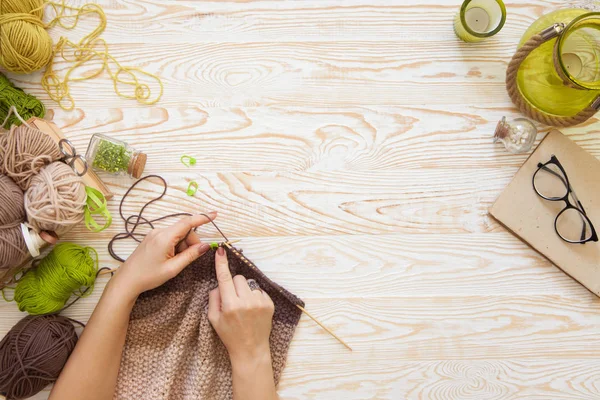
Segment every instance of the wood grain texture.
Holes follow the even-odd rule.
[[[177,210],[189,212],[219,210],[218,223],[267,274],[307,301],[307,308],[355,348],[351,354],[307,318],[301,320],[280,388],[281,399],[434,399],[596,399],[600,397],[600,300],[505,230],[487,214],[490,206],[528,155],[510,155],[490,139],[498,119],[519,117],[504,89],[504,71],[523,31],[538,17],[563,5],[563,1],[507,1],[508,20],[500,35],[477,45],[456,41],[451,24],[460,2],[448,0],[388,0],[222,1],[98,0],[109,17],[105,36],[115,57],[125,64],[140,66],[162,77],[166,91],[160,103],[148,108],[116,97],[106,77],[71,87],[78,108],[68,113],[54,107],[39,84],[40,73],[24,76],[9,74],[16,84],[40,97],[49,108],[49,115],[82,153],[94,132],[118,137],[149,154],[146,172],[163,175],[169,183],[168,196],[147,211],[152,218]],[[109,207],[116,220],[111,228],[95,235],[78,226],[63,239],[98,248],[102,266],[119,267],[107,254],[107,241],[123,227],[117,213],[119,200],[132,180],[102,176],[116,195]],[[596,117],[584,125],[563,130],[579,145],[600,159],[600,129]],[[109,277],[99,278],[95,291],[68,310],[65,315],[87,321]],[[159,186],[149,181],[123,208],[128,216],[158,193]],[[23,316],[12,302],[0,304],[0,336],[4,334]],[[68,32],[52,29],[51,36],[77,38],[89,31],[89,24]],[[182,154],[194,155],[199,161],[193,169],[178,163]],[[201,188],[193,199],[184,194],[189,181],[196,180]],[[135,243],[119,243],[116,250],[125,257],[135,249]],[[207,227],[200,232],[206,240],[217,239],[217,232]],[[69,65],[60,60],[55,67],[63,73]],[[33,398],[47,399],[48,389]],[[540,140],[548,129],[540,125]]]

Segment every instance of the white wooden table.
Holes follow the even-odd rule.
[[[146,151],[150,159],[145,173],[163,175],[169,183],[168,197],[151,210],[152,217],[178,211],[219,210],[219,226],[269,275],[305,300],[308,308],[355,348],[351,353],[304,316],[300,322],[280,388],[282,399],[596,399],[600,397],[600,300],[501,227],[486,212],[528,155],[510,155],[490,139],[501,116],[517,117],[504,88],[504,71],[522,33],[537,17],[562,5],[563,1],[508,1],[508,22],[498,36],[480,44],[463,44],[453,34],[452,20],[461,2],[445,0],[405,1],[380,0],[228,1],[102,0],[109,21],[105,37],[114,55],[124,64],[137,65],[163,77],[165,93],[159,104],[148,108],[116,97],[107,78],[72,87],[77,106],[72,113],[55,108],[39,84],[39,75],[10,77],[19,85],[44,100],[55,120],[82,153],[92,133],[109,134]],[[118,202],[132,180],[106,179],[116,196],[109,206],[116,220],[110,230],[95,235],[80,227],[63,239],[97,248],[103,266],[117,267],[105,247],[110,237],[124,228],[117,214]],[[600,157],[600,125],[594,122],[563,131],[596,157]],[[86,322],[106,282],[103,277],[92,294],[64,314]],[[12,302],[0,304],[0,334],[4,334],[23,316]],[[195,168],[187,168],[178,161],[183,153],[199,158]],[[197,180],[201,189],[193,199],[184,194],[190,180]],[[127,209],[130,214],[152,194],[138,195]],[[87,31],[84,24],[68,36],[76,39]],[[119,248],[125,255],[135,247],[131,244]],[[46,399],[48,390],[34,398]]]

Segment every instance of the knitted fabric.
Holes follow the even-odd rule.
[[[160,287],[142,294],[137,301],[131,315],[114,399],[181,400],[201,400],[206,399],[227,400],[232,399],[232,377],[230,360],[226,349],[209,322],[207,314],[209,292],[218,286],[215,272],[214,251],[209,251],[177,276]],[[270,344],[275,383],[277,384],[284,368],[288,350],[302,312],[295,305],[305,306],[301,300],[269,279],[252,264],[245,263],[228,250],[229,265],[232,275],[241,274],[248,279],[255,279],[262,290],[269,294],[275,305]]]

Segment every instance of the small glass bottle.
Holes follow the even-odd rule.
[[[86,158],[89,166],[96,171],[106,172],[117,175],[126,175],[137,179],[141,176],[144,170],[147,158],[146,154],[133,148],[123,141],[99,134],[94,134],[91,139],[86,154]]]
[[[532,147],[535,141],[537,134],[537,129],[533,123],[524,118],[517,118],[508,123],[505,116],[501,120],[497,125],[494,137],[494,143],[501,141],[509,152],[514,153],[521,153],[529,151]]]

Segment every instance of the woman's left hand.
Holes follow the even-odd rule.
[[[186,267],[210,249],[209,244],[202,243],[192,229],[210,222],[207,217],[199,215],[184,218],[168,228],[152,230],[144,239],[133,253],[117,271],[111,282],[112,286],[121,287],[135,298],[142,292],[156,288],[177,275]],[[208,214],[211,219],[215,219],[217,215],[216,211]]]

